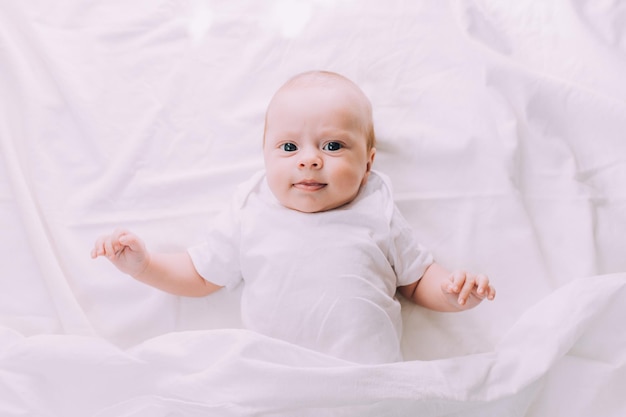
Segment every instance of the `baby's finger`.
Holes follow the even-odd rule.
[[[496,290],[490,284],[488,292],[487,297],[489,300],[493,300],[495,298],[496,294]]]
[[[98,257],[99,256],[102,249],[101,248],[100,239],[97,239],[90,253],[92,259],[93,258],[94,259]]]
[[[477,285],[476,294],[481,299],[487,296],[488,296],[489,290],[489,279],[486,275],[482,274],[478,274],[476,277],[476,287]]]
[[[476,276],[472,274],[466,274],[465,281],[459,293],[458,302],[460,305],[464,305],[467,301],[470,295],[475,288],[476,282]]]
[[[113,258],[116,254],[116,250],[114,247],[114,242],[116,239],[112,236],[107,236],[104,241],[104,253],[106,257]]]
[[[97,239],[92,250],[92,257],[94,258],[105,255],[104,241],[105,237],[101,236],[97,238]]]
[[[127,246],[124,240],[125,236],[129,233],[126,229],[116,228],[111,237],[113,253],[116,255],[123,251],[125,246]]]
[[[457,271],[453,272],[450,278],[451,282],[449,286],[449,289],[451,293],[459,293],[464,284],[466,279],[466,275],[465,271]]]
[[[139,238],[135,235],[129,232],[122,235],[119,240],[121,245],[128,247],[133,251],[139,251],[141,248],[141,244]]]
[[[442,289],[445,293],[454,293],[453,277],[452,273],[448,278],[447,280],[442,281],[441,287]]]

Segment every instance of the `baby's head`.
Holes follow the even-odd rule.
[[[324,71],[314,71],[300,74],[287,81],[276,93],[270,102],[266,115],[263,147],[265,164],[269,187],[280,203],[286,207],[303,212],[316,212],[330,210],[347,204],[355,198],[368,177],[375,155],[375,140],[371,104],[359,87],[348,79],[338,74]]]

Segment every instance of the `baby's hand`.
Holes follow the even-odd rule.
[[[121,271],[131,276],[135,277],[146,269],[148,265],[150,256],[142,240],[134,234],[124,229],[117,229],[111,234],[102,236],[97,239],[91,253],[91,257],[95,259],[99,256],[105,256]]]
[[[483,274],[472,274],[462,270],[453,272],[447,281],[442,284],[442,291],[447,294],[453,295],[457,297],[456,302],[465,309],[473,308],[486,298],[492,300],[495,298],[496,292],[494,287],[490,285],[489,278]]]

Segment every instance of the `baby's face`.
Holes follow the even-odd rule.
[[[356,97],[343,88],[318,86],[297,86],[278,93],[269,107],[266,119],[264,155],[268,183],[272,192],[283,206],[303,212],[318,212],[337,208],[353,200],[366,180],[374,159],[375,149],[368,149],[366,135],[366,116],[361,105],[355,101]]]

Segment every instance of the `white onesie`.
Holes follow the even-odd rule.
[[[245,284],[242,293],[242,320],[248,329],[337,357],[361,363],[381,363],[401,360],[400,342],[402,325],[399,303],[395,297],[396,287],[416,282],[432,262],[432,256],[418,244],[411,229],[394,204],[388,180],[381,174],[373,172],[355,200],[341,208],[319,213],[303,213],[283,207],[272,194],[267,184],[264,172],[259,172],[239,187],[231,207],[220,216],[203,244],[188,249],[196,270],[206,279],[221,286],[234,286],[242,280]]]

